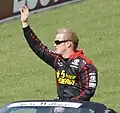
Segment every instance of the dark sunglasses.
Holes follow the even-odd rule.
[[[65,42],[69,41],[71,40],[62,40],[64,41],[55,40],[54,44],[55,43],[57,45],[58,45]]]

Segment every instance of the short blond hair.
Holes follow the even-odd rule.
[[[56,35],[59,34],[64,34],[65,35],[65,39],[68,40],[72,41],[74,45],[74,49],[73,47],[74,50],[77,49],[79,41],[79,40],[76,33],[71,30],[72,29],[66,28],[61,28],[57,30]]]

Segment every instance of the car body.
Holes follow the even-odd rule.
[[[94,102],[80,101],[82,102],[74,101],[68,102],[56,100],[26,100],[22,101],[16,101],[5,105],[0,109],[0,113],[117,113],[113,111],[108,109],[105,105],[101,103]]]

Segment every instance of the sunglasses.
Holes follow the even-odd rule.
[[[62,40],[64,41],[55,40],[54,44],[55,43],[57,45],[58,45],[65,42],[69,41],[71,40]]]

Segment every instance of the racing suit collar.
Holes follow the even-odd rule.
[[[76,51],[69,57],[70,59],[73,58],[83,55],[84,55],[84,53],[82,49],[78,50],[74,50]]]
[[[76,50],[69,58],[69,59],[73,59],[79,56],[84,60],[88,63],[86,64],[93,64],[94,65],[92,61],[93,60],[91,60],[84,55],[84,53],[82,49],[78,50]]]

